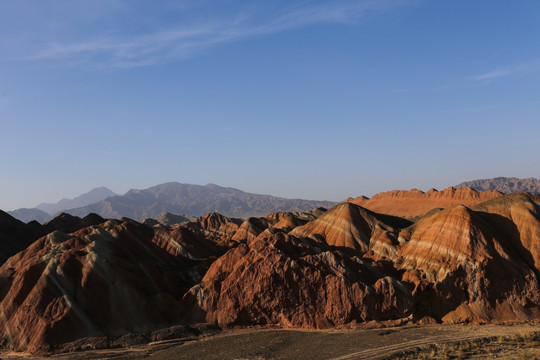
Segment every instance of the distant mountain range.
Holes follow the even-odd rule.
[[[259,216],[278,211],[305,211],[320,207],[329,208],[337,203],[329,201],[317,201],[298,199],[289,199],[272,196],[249,193],[233,188],[226,188],[213,184],[209,184],[204,186],[171,182],[151,187],[144,190],[130,190],[125,195],[111,197],[90,205],[74,209],[65,210],[67,213],[78,216],[84,216],[90,213],[95,213],[107,218],[117,218],[126,217],[138,220],[149,218],[156,218],[166,212],[174,214],[186,214],[192,216],[200,216],[212,212],[218,212],[226,216],[235,217],[244,217]]]
[[[35,220],[40,223],[44,223],[52,219],[53,217],[47,213],[43,211],[36,208],[21,208],[19,209],[7,212],[7,213],[17,219],[25,223]]]
[[[109,189],[105,187],[99,187],[92,190],[73,199],[67,199],[65,198],[56,203],[42,203],[35,208],[38,209],[53,216],[67,209],[71,209],[86,206],[93,203],[100,201],[109,197],[118,195]]]
[[[523,192],[540,193],[540,180],[532,177],[530,178],[521,179],[513,177],[498,177],[496,178],[476,180],[464,182],[454,187],[460,188],[469,187],[479,191],[496,190],[505,193],[514,193]]]
[[[44,223],[52,219],[54,215],[63,212],[82,217],[93,212],[107,218],[116,218],[127,217],[137,220],[149,218],[155,219],[165,213],[178,214],[185,214],[196,217],[212,212],[218,212],[229,217],[242,217],[259,216],[278,211],[306,211],[320,207],[330,208],[336,202],[281,198],[273,196],[248,193],[234,188],[227,188],[211,184],[205,186],[172,182],[159,185],[142,190],[131,190],[121,197],[105,187],[96,188],[87,193],[72,199],[64,199],[55,204],[43,203],[32,209],[23,208],[7,212],[12,216],[26,223],[33,220]],[[540,193],[540,180],[535,178],[522,179],[506,177],[468,181],[455,186],[457,188],[469,187],[478,191],[496,190],[505,193],[525,192]]]
[[[35,220],[41,223],[44,223],[50,220],[57,214],[65,210],[75,208],[86,206],[90,204],[98,202],[111,196],[116,196],[117,194],[105,187],[98,187],[73,199],[67,199],[65,198],[56,203],[42,203],[35,208],[23,208],[7,212],[17,219],[26,223]]]

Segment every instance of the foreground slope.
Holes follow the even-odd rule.
[[[226,188],[211,184],[205,186],[176,183],[172,182],[159,185],[143,190],[131,190],[124,195],[112,197],[88,206],[69,210],[70,215],[84,216],[89,213],[96,213],[104,217],[112,218],[127,217],[139,220],[147,218],[155,218],[166,212],[177,214],[188,214],[192,216],[201,216],[210,212],[218,212],[226,216],[235,217],[261,216],[278,211],[304,211],[319,207],[329,207],[335,203],[324,201],[315,201],[296,199],[288,199],[265,195],[247,193],[233,188]]]

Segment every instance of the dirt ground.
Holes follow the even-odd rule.
[[[502,345],[503,338],[528,339],[528,334],[540,331],[540,324],[517,324],[515,325],[439,325],[409,326],[364,330],[321,330],[317,331],[293,330],[243,330],[227,331],[217,335],[194,340],[187,339],[169,340],[121,349],[88,351],[40,357],[26,355],[25,358],[36,359],[111,359],[121,360],[142,359],[160,360],[177,359],[233,359],[237,360],[250,359],[260,360],[281,359],[322,359],[343,360],[348,359],[419,358],[419,354],[436,353],[434,349],[444,349],[448,354],[447,345],[475,341],[476,352],[482,356],[483,348],[488,349],[490,343]],[[5,353],[0,355],[1,359],[11,359],[20,358],[25,354],[13,354]],[[536,347],[536,349],[524,349],[536,353],[538,342],[524,342],[522,347]],[[512,359],[512,352],[519,349],[511,344],[504,354]],[[449,358],[459,358],[450,354]],[[490,338],[480,342],[476,340]]]

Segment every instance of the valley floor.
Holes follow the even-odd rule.
[[[408,326],[389,328],[306,331],[302,330],[235,330],[196,340],[190,339],[182,339],[157,342],[130,348],[80,352],[47,356],[46,359],[115,359],[120,360],[143,359],[159,360],[178,359],[253,359],[257,360],[282,359],[332,359],[336,360],[355,359],[442,358],[453,359],[476,358],[522,358],[531,359],[540,358],[540,342],[537,334],[540,330],[540,324],[518,324],[514,325],[446,325]],[[2,359],[12,359],[21,358],[23,354],[12,354],[4,353],[0,355]],[[43,359],[40,357],[28,357],[32,359]]]

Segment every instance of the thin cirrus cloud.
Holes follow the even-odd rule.
[[[536,60],[520,63],[505,67],[498,68],[483,74],[478,75],[473,78],[476,80],[492,80],[503,77],[513,75],[518,73],[531,71],[536,70],[540,68],[540,62],[537,58]]]
[[[243,12],[236,17],[218,22],[203,22],[183,28],[174,28],[136,36],[120,36],[104,35],[100,37],[84,41],[78,41],[70,43],[52,42],[42,51],[29,58],[33,60],[52,59],[73,59],[102,66],[121,67],[133,67],[153,65],[170,61],[190,55],[195,52],[220,44],[262,35],[275,33],[322,23],[341,23],[346,24],[355,23],[368,12],[388,10],[411,2],[406,0],[402,1],[375,0],[371,1],[345,1],[298,7],[292,7],[287,11],[270,16]]]

